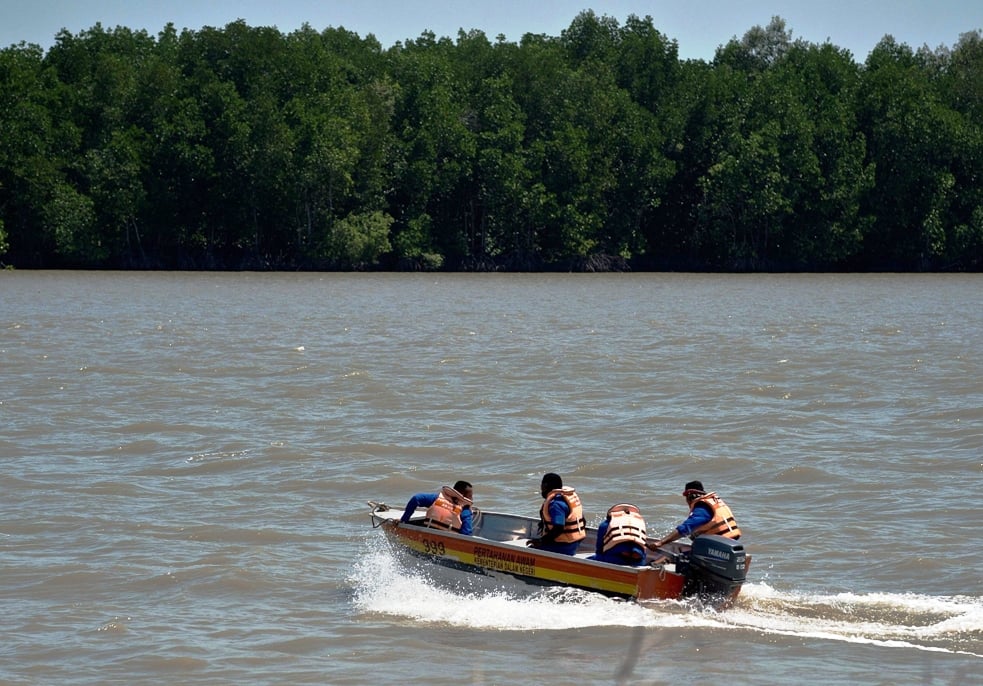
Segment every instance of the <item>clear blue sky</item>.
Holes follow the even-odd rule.
[[[154,36],[170,21],[177,28],[221,27],[240,18],[251,26],[274,26],[286,34],[307,22],[314,28],[343,27],[364,37],[372,32],[385,48],[398,41],[417,38],[426,30],[455,39],[460,28],[483,30],[492,41],[500,34],[515,43],[527,32],[558,36],[584,8],[616,18],[622,25],[629,15],[652,16],[657,30],[678,42],[680,58],[711,59],[717,47],[756,25],[765,26],[775,15],[782,17],[794,37],[817,43],[828,41],[851,52],[860,63],[886,33],[914,48],[953,46],[962,33],[983,28],[983,0],[688,0],[666,1],[608,0],[601,2],[586,0],[355,0],[160,0],[0,0],[0,46],[4,47],[24,41],[49,47],[62,27],[75,34],[99,23],[108,29],[118,26],[146,30]]]

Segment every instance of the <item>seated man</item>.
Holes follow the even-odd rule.
[[[686,483],[683,494],[690,509],[689,516],[671,532],[656,542],[648,542],[646,546],[649,550],[655,551],[667,544],[685,536],[693,539],[704,534],[714,534],[737,540],[741,538],[741,532],[730,508],[715,492],[706,493],[701,481],[696,480]]]
[[[456,482],[453,488],[444,485],[439,493],[417,493],[408,501],[400,522],[408,522],[417,508],[428,507],[423,525],[430,527],[446,529],[464,535],[473,535],[473,520],[471,508],[473,495],[473,486],[468,482],[462,480]]]
[[[618,504],[608,510],[606,518],[598,527],[595,554],[587,559],[622,565],[638,566],[644,564],[646,557],[646,535],[645,522],[636,506],[629,504]]]
[[[574,555],[580,543],[586,536],[586,523],[583,517],[581,501],[573,488],[563,486],[561,477],[554,473],[548,473],[543,476],[541,483],[541,494],[544,500],[540,513],[540,521],[541,537],[531,539],[527,542],[527,546],[561,554]]]

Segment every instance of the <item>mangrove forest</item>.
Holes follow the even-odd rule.
[[[983,265],[983,36],[972,26],[951,46],[913,48],[885,35],[861,61],[844,48],[795,39],[779,16],[718,47],[712,60],[681,60],[676,41],[660,32],[650,17],[613,18],[585,10],[558,36],[528,33],[516,42],[463,29],[454,39],[429,33],[389,46],[340,28],[281,30],[235,22],[219,28],[144,30],[95,26],[76,35],[62,30],[49,48],[23,42],[0,50],[0,265],[10,268],[263,270],[644,271],[979,271]]]

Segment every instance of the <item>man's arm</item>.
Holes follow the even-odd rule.
[[[678,534],[676,538],[683,536],[689,536],[695,530],[711,521],[713,514],[713,510],[701,504],[694,507],[687,519],[676,528]]]
[[[417,508],[424,507],[429,507],[437,499],[437,494],[420,493],[414,495],[408,502],[401,518],[401,522],[408,522]]]
[[[473,514],[470,507],[465,507],[460,514],[462,523],[460,533],[463,535],[472,535],[473,531]]]
[[[539,547],[544,544],[552,543],[563,531],[569,511],[567,504],[562,498],[554,498],[549,507],[549,511],[551,527],[539,538],[530,540],[528,544],[531,547]]]
[[[609,528],[609,523],[605,518],[598,527],[595,549],[595,555],[601,555],[603,552],[603,540]]]
[[[663,538],[656,542],[647,542],[646,547],[650,550],[655,550],[683,536],[689,536],[694,530],[707,523],[712,519],[713,514],[711,509],[698,504],[691,512],[688,518]]]

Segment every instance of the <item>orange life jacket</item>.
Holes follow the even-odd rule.
[[[465,507],[469,507],[473,502],[449,486],[443,486],[436,499],[427,510],[424,522],[425,526],[460,532],[462,524],[461,513]]]
[[[583,540],[586,536],[586,522],[583,517],[581,501],[573,488],[569,487],[564,487],[560,489],[554,489],[547,494],[541,509],[541,521],[543,525],[543,533],[547,532],[554,528],[549,516],[549,506],[553,499],[557,497],[563,498],[567,505],[569,510],[562,532],[553,540],[558,543],[571,543]]]
[[[716,493],[711,492],[693,500],[690,504],[690,511],[699,503],[704,503],[712,509],[713,517],[708,523],[695,529],[690,535],[691,539],[702,534],[714,534],[733,539],[740,538],[741,532],[730,508]]]
[[[608,552],[618,544],[626,542],[633,542],[644,548],[647,540],[645,522],[636,506],[629,504],[618,504],[609,509],[607,514],[608,522],[608,528],[602,540],[602,552]]]

